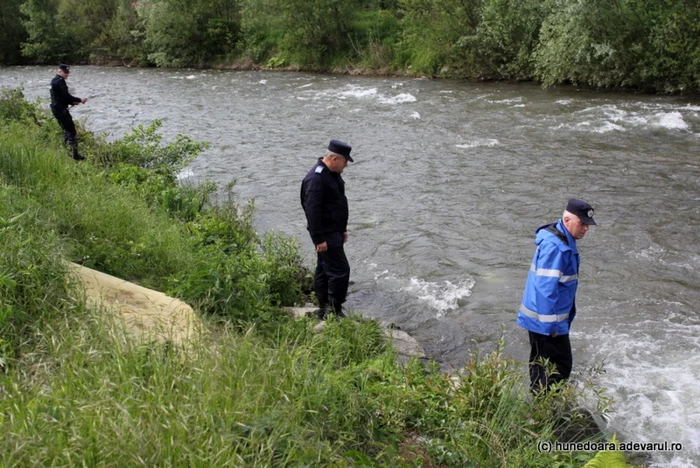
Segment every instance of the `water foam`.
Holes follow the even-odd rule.
[[[379,103],[384,104],[394,105],[398,104],[416,102],[416,97],[409,93],[401,93],[395,96],[388,96],[378,92],[377,88],[365,88],[354,85],[347,85],[343,90],[337,93],[337,96],[343,99],[351,98],[360,99],[376,99]]]
[[[194,172],[189,168],[185,168],[176,175],[176,177],[179,181],[183,181],[193,177],[195,176]]]
[[[689,130],[689,125],[685,121],[681,113],[677,111],[665,113],[658,113],[653,116],[651,122],[652,126],[673,130]]]
[[[378,101],[384,104],[397,104],[409,102],[416,102],[416,97],[409,93],[402,93],[398,95],[391,97],[386,97],[380,96]]]
[[[492,100],[486,99],[485,102],[492,103],[518,103],[522,102],[523,98],[521,97],[516,97],[518,98],[514,98],[499,100]]]
[[[552,128],[557,129],[562,128],[599,133],[606,133],[614,131],[622,132],[632,128],[655,128],[667,130],[690,130],[690,126],[686,121],[681,111],[693,111],[689,106],[680,107],[676,106],[642,106],[643,111],[629,111],[619,108],[613,104],[600,105],[602,106],[588,107],[572,114],[584,115],[586,119],[578,123],[564,123]],[[556,103],[563,103],[561,100]]]
[[[498,139],[476,139],[478,140],[473,140],[467,143],[461,144],[456,145],[457,148],[467,149],[479,147],[494,147],[499,145],[500,143]]]
[[[363,88],[358,86],[352,85],[348,85],[345,91],[340,91],[339,96],[343,97],[364,98],[369,97],[373,97],[377,95],[377,88]]]
[[[653,458],[652,467],[682,466],[700,461],[700,412],[694,409],[700,397],[700,363],[697,350],[700,346],[700,320],[693,314],[688,313],[686,304],[655,298],[638,298],[615,305],[619,309],[637,310],[640,320],[630,323],[623,332],[607,330],[605,326],[591,338],[597,354],[606,360],[605,373],[601,378],[602,387],[607,387],[614,401],[610,415],[610,425],[618,430],[625,440],[633,440],[639,442],[679,442],[683,444],[683,451],[679,453],[652,453]],[[663,320],[643,320],[644,312],[652,309],[662,311],[664,316]]]
[[[411,277],[409,285],[402,288],[400,290],[416,296],[420,300],[427,302],[429,306],[438,312],[437,316],[442,317],[446,311],[457,309],[460,300],[470,296],[475,283],[474,279],[468,278],[461,280],[455,284],[449,281],[439,282],[429,282],[416,277]]]
[[[602,125],[592,130],[592,131],[596,133],[607,133],[613,131],[623,131],[627,130],[622,126],[611,122],[606,121],[602,123]]]

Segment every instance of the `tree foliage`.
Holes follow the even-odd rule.
[[[532,54],[538,43],[542,22],[549,12],[548,3],[540,0],[485,0],[480,13],[479,24],[473,35],[463,36],[458,43],[467,59],[473,75],[477,73],[483,75],[507,78],[527,79],[532,77],[534,64]]]
[[[215,59],[232,52],[239,34],[239,9],[238,0],[157,0],[141,8],[145,23],[145,46],[150,61],[158,66],[170,67],[203,66]]]
[[[18,19],[20,15],[20,6],[23,0],[3,0],[0,4],[0,64],[16,64],[22,62],[21,47],[21,43],[26,40],[26,31]]]
[[[72,50],[69,36],[64,28],[57,27],[56,21],[58,14],[58,0],[26,0],[20,7],[20,11],[24,15],[23,24],[27,32],[27,41],[22,44],[22,53],[26,56],[39,62],[54,62],[68,57]]]
[[[414,67],[416,71],[433,75],[438,73],[442,66],[451,66],[460,68],[464,63],[464,49],[460,47],[463,37],[474,35],[479,23],[479,12],[484,0],[399,0],[402,15],[403,33],[399,58],[402,65]]]
[[[139,15],[131,0],[118,0],[111,19],[105,26],[93,42],[91,53],[91,60],[97,63],[108,63],[118,61],[130,64],[144,65],[148,63],[143,47],[143,43],[145,35],[144,21]]]
[[[272,0],[5,0],[0,7],[1,40],[0,63],[16,63],[20,49],[25,59],[42,63],[66,60],[94,63],[122,63],[166,67],[203,67],[225,63],[237,63],[248,68],[256,64],[326,70],[341,67],[363,67],[376,70],[464,78],[538,80],[547,86],[565,82],[605,88],[621,87],[668,92],[700,92],[700,6],[695,0]],[[13,21],[20,12],[21,24]]]
[[[283,62],[293,62],[309,66],[328,65],[340,52],[350,50],[349,31],[349,21],[353,12],[359,9],[358,0],[271,0],[257,1],[247,0],[244,5],[244,28],[251,36],[253,49],[259,57],[261,52],[276,52]]]

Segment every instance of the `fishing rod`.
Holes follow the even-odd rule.
[[[100,97],[104,95],[104,93],[99,93],[101,94],[96,94],[88,96],[87,99],[88,100],[89,100]],[[80,103],[73,103],[68,105],[71,107],[74,107],[75,105],[82,104]]]

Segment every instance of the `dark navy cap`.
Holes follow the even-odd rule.
[[[68,65],[61,63],[58,66],[59,69],[65,73],[70,73],[70,70]]]
[[[334,139],[330,141],[327,149],[332,152],[338,154],[342,156],[350,162],[354,162],[350,154],[352,148],[344,142]]]
[[[570,199],[565,210],[579,217],[582,222],[587,225],[594,225],[598,224],[593,220],[594,210],[591,205],[586,202],[582,200],[576,199]]]

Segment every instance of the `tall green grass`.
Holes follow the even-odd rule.
[[[42,227],[39,218],[40,208],[17,193],[16,189],[3,183],[0,178],[0,367],[6,365],[7,359],[20,352],[29,338],[33,325],[40,320],[50,320],[71,307],[66,301],[66,288],[64,283],[65,267],[62,261],[63,249],[55,233]]]
[[[561,396],[530,402],[523,398],[520,370],[497,353],[472,363],[457,379],[414,361],[405,369],[396,364],[392,352],[385,348],[376,323],[355,319],[331,320],[323,334],[311,332],[312,320],[293,324],[273,340],[251,330],[242,334],[231,327],[217,327],[216,338],[194,343],[187,351],[168,345],[126,339],[120,325],[101,312],[83,310],[52,322],[35,333],[33,351],[22,356],[6,377],[0,377],[0,426],[3,431],[0,456],[1,466],[161,466],[166,465],[223,466],[376,466],[579,467],[590,455],[538,453],[537,441],[554,439],[555,413],[561,410]]]

